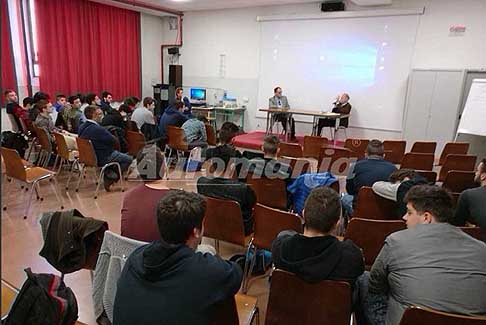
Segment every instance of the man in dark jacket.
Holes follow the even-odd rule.
[[[324,185],[313,189],[307,199],[303,212],[303,217],[305,222],[304,233],[300,234],[290,231],[284,231],[279,234],[272,244],[272,257],[275,267],[294,273],[300,278],[307,282],[314,283],[324,280],[342,280],[349,281],[352,285],[364,271],[364,260],[361,250],[351,240],[339,241],[332,233],[336,229],[341,213],[339,195],[332,189]]]
[[[167,127],[172,126],[181,127],[188,118],[183,112],[184,108],[183,103],[178,101],[174,104],[169,106],[164,112],[159,122],[158,128],[160,137],[167,138]]]
[[[232,298],[240,288],[242,277],[242,269],[237,265],[207,253],[203,254],[194,252],[203,237],[203,222],[206,206],[204,198],[198,194],[175,190],[165,195],[157,206],[157,223],[162,240],[141,247],[134,251],[127,261],[118,282],[113,315],[113,324],[123,325],[196,324],[209,324],[217,311],[217,306]]]

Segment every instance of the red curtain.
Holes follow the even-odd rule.
[[[120,99],[127,96],[141,96],[140,31],[140,14],[136,12],[105,5],[85,0],[35,0],[38,37],[39,81],[41,90],[53,96],[60,91],[67,95],[78,92],[94,92],[98,94],[104,90],[112,91],[114,98]]]
[[[13,57],[9,22],[7,8],[7,0],[1,0],[1,67],[1,98],[0,102],[3,107],[5,99],[2,93],[7,89],[11,89],[16,90],[16,82]]]

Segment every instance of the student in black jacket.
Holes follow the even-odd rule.
[[[113,325],[202,324],[210,324],[219,305],[234,296],[240,288],[243,273],[239,266],[208,253],[204,254],[194,252],[203,235],[203,222],[206,206],[204,198],[198,194],[175,190],[165,195],[158,204],[157,211],[158,228],[162,239],[136,249],[127,260],[118,283],[114,306]]]

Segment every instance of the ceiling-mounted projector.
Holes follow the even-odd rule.
[[[359,6],[373,6],[390,5],[392,4],[392,0],[352,0],[350,1]]]

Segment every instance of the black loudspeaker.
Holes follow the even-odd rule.
[[[173,48],[168,48],[168,54],[171,55],[178,55],[179,53],[179,48],[177,47],[171,47]]]
[[[177,87],[182,87],[182,65],[169,65],[169,85],[171,85]]]
[[[321,5],[321,11],[326,12],[339,11],[343,11],[345,10],[345,6],[344,2],[340,1],[330,1],[328,2],[323,2]]]

